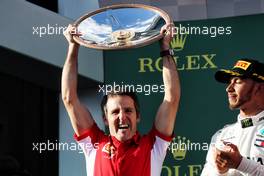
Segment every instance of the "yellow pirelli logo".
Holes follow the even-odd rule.
[[[248,70],[247,69],[250,65],[252,63],[245,61],[237,61],[237,62],[234,67],[235,68],[240,68],[244,70]]]

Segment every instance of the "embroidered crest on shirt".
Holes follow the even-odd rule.
[[[109,142],[107,143],[106,143],[102,149],[102,152],[106,154],[105,157],[111,159],[116,153],[115,147],[110,144],[112,143]]]

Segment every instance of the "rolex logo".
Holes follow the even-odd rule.
[[[176,137],[174,138],[173,139],[172,143],[171,143],[169,148],[172,153],[175,160],[183,160],[186,156],[187,151],[189,143],[190,143],[190,140],[187,140],[186,137],[177,136],[177,139]]]
[[[187,36],[187,34],[183,34],[177,33],[173,39],[170,44],[172,49],[175,51],[179,51],[183,50],[186,40]]]

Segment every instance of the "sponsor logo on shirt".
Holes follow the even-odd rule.
[[[264,149],[264,140],[260,139],[256,139],[255,142],[255,146],[259,147],[263,147]]]
[[[264,128],[263,128],[259,130],[256,136],[262,139],[264,139]]]
[[[116,150],[114,146],[113,147],[109,141],[108,143],[106,143],[102,149],[102,151],[105,155],[106,153],[105,157],[110,159],[116,154]]]
[[[253,122],[251,118],[248,118],[241,120],[241,124],[242,128],[245,128],[253,126]]]

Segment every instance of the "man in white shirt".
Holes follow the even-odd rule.
[[[205,165],[201,176],[216,176],[220,175],[229,176],[264,176],[264,99],[264,64],[252,59],[239,59],[231,70],[226,70],[223,69],[216,72],[215,76],[216,80],[222,83],[226,83],[227,85],[226,91],[228,96],[229,106],[231,110],[236,109],[240,110],[236,123],[227,125],[222,129],[215,133],[215,134],[212,138],[211,144],[207,156]]]

